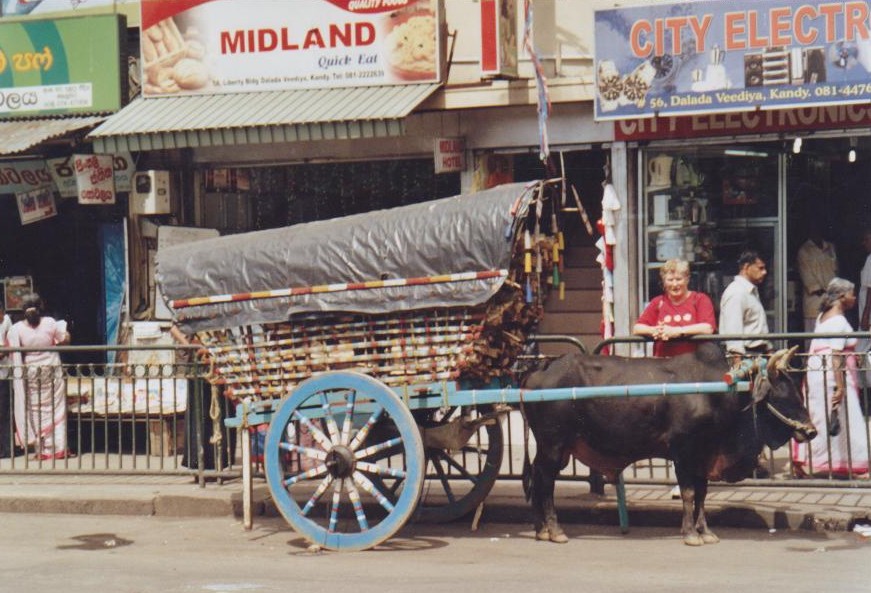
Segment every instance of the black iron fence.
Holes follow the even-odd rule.
[[[224,427],[224,418],[232,412],[217,387],[207,382],[208,367],[189,354],[197,348],[180,346],[103,347],[63,346],[39,351],[59,354],[61,358],[35,364],[27,358],[34,349],[0,349],[0,354],[7,354],[0,364],[0,472],[42,472],[108,474],[186,474],[198,476],[200,483],[210,476],[229,477],[239,473],[234,467],[236,434]],[[66,357],[112,359],[105,363],[66,363]]]
[[[171,346],[107,347],[65,346],[47,350],[60,353],[61,364],[37,366],[27,364],[28,349],[0,349],[0,354],[10,355],[0,363],[0,472],[23,473],[181,474],[195,476],[202,485],[206,478],[237,478],[241,473],[241,435],[251,439],[255,465],[261,456],[262,428],[228,429],[223,420],[236,414],[235,405],[222,395],[222,386],[209,384],[209,366],[191,355],[197,347]],[[865,353],[859,353],[849,365],[835,354],[798,354],[793,362],[797,377],[817,376],[822,400],[808,405],[829,409],[833,371],[850,373],[856,403],[841,406],[840,423],[846,442],[825,431],[820,446],[806,452],[803,464],[796,463],[801,454],[786,447],[769,453],[749,483],[772,485],[836,485],[871,486],[865,475],[871,440],[869,424],[871,385],[871,366]],[[499,479],[520,478],[524,448],[523,422],[518,412],[511,412],[504,423],[504,448]],[[637,463],[625,473],[627,482],[674,483],[674,477],[668,461],[654,459]],[[779,345],[822,336],[818,334],[770,334],[764,337]],[[562,475],[567,479],[597,481],[587,468],[575,462]],[[596,352],[606,346],[643,349],[643,338],[618,338],[599,345]],[[90,357],[113,358],[111,363],[68,363],[63,360],[85,353]],[[708,336],[695,339],[723,341],[737,336]],[[871,337],[871,334],[831,334],[836,337]],[[458,456],[459,468],[465,465],[464,457]],[[465,469],[448,469],[460,476]]]

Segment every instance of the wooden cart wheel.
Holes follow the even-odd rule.
[[[358,372],[326,372],[300,384],[273,416],[265,442],[265,469],[270,492],[280,512],[294,529],[312,542],[326,549],[348,551],[371,548],[391,537],[412,515],[418,503],[424,477],[424,451],[417,425],[407,407],[393,391],[377,380]]]
[[[415,521],[441,523],[456,520],[474,511],[490,492],[499,474],[503,457],[503,433],[500,419],[496,417],[491,421],[478,427],[464,446],[456,451],[433,447],[425,447],[426,463],[426,479]],[[432,415],[422,426],[438,426],[457,419],[464,412],[458,408],[453,408],[443,415]],[[478,406],[479,415],[491,412],[491,406]]]

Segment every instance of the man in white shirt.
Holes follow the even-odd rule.
[[[758,286],[762,284],[767,274],[766,264],[756,251],[748,250],[742,253],[738,261],[739,273],[724,291],[721,297],[720,306],[719,333],[748,336],[769,333],[767,316],[759,295]],[[734,366],[739,363],[748,354],[763,354],[772,351],[771,342],[759,339],[749,340],[730,340],[726,342],[726,348]],[[758,479],[771,476],[765,453],[761,453],[754,473]]]
[[[11,421],[12,416],[8,366],[11,362],[11,356],[0,352],[0,458],[11,457],[13,452]],[[6,336],[12,325],[10,318],[5,312],[2,302],[0,302],[0,347],[6,347]]]
[[[767,274],[766,264],[756,251],[745,251],[738,260],[739,272],[722,294],[720,305],[719,330],[721,334],[752,335],[769,333],[767,316],[759,296],[758,287],[764,280]],[[741,358],[748,353],[767,353],[773,348],[768,341],[757,339],[749,340],[730,340],[726,342],[726,349],[733,359],[733,363],[740,362]]]
[[[804,327],[805,332],[813,332],[821,303],[829,282],[837,276],[838,264],[837,257],[834,245],[823,238],[818,222],[812,222],[808,239],[800,248],[797,255],[797,263],[803,287],[803,305]]]

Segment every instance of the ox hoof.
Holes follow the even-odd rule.
[[[551,531],[548,527],[536,532],[536,540],[543,541],[549,541],[555,543],[568,543],[568,538],[562,530],[556,531]]]
[[[706,533],[702,533],[701,538],[704,544],[715,544],[720,542],[720,539],[713,533],[710,532]]]
[[[696,547],[705,545],[701,536],[697,534],[689,534],[684,536],[684,540],[683,541],[685,545],[692,546]]]

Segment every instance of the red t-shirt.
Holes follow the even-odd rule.
[[[690,291],[686,300],[676,306],[664,295],[660,295],[654,298],[645,309],[639,318],[638,323],[650,326],[656,326],[660,324],[676,327],[686,326],[701,323],[708,323],[716,332],[716,322],[713,304],[709,297],[702,293]],[[669,357],[693,351],[697,348],[698,343],[684,340],[671,340],[667,341],[655,341],[653,350],[654,356],[660,356]]]

